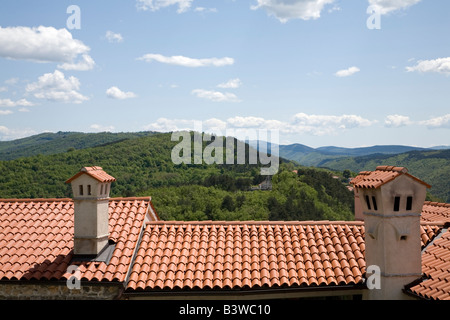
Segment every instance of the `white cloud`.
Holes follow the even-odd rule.
[[[428,120],[422,121],[419,123],[426,126],[431,129],[444,128],[450,128],[450,114],[446,114],[446,115],[438,117],[433,118]]]
[[[14,85],[18,83],[19,79],[20,78],[11,78],[4,81],[4,83],[8,85]]]
[[[105,37],[106,35],[106,39],[111,43],[119,43],[123,41],[123,38],[121,34],[119,33],[115,33],[111,31],[107,31]]]
[[[0,115],[8,115],[14,113],[12,111],[8,110],[0,110]]]
[[[214,102],[240,102],[240,101],[236,95],[231,93],[224,93],[217,91],[211,91],[200,89],[196,89],[192,91],[192,94],[196,95],[197,97],[202,98],[213,101]]]
[[[56,29],[53,27],[47,27],[41,26],[32,28],[20,26],[16,27],[8,27],[4,28],[0,27],[0,57],[18,60],[26,60],[38,62],[55,62],[71,64],[81,55],[83,55],[83,61],[85,61],[90,48],[80,41],[72,38],[72,34],[67,29]]]
[[[422,0],[369,0],[369,5],[374,6],[374,9],[381,13],[381,14],[385,14],[399,10],[407,8],[420,2]]]
[[[106,94],[109,98],[118,99],[125,99],[132,98],[137,97],[135,96],[137,95],[132,92],[125,92],[119,89],[118,87],[114,86],[106,90]]]
[[[412,124],[412,122],[409,117],[410,116],[396,115],[388,115],[385,120],[385,125],[386,127],[395,128],[406,126]]]
[[[316,19],[320,18],[320,15],[325,6],[332,3],[336,0],[257,0],[257,4],[250,8],[254,10],[262,8],[266,10],[268,14],[276,17],[280,22],[285,23],[291,19],[300,19],[305,20]]]
[[[58,65],[58,68],[65,70],[85,71],[90,70],[94,68],[95,64],[94,60],[88,55],[84,54],[81,61],[73,63],[65,63],[61,65]]]
[[[76,78],[72,76],[66,79],[64,74],[58,70],[53,73],[47,73],[39,77],[38,81],[27,85],[26,90],[28,93],[32,93],[36,98],[49,100],[49,101],[69,103],[76,103],[78,104],[90,99],[78,92],[80,85],[80,81]]]
[[[150,124],[144,127],[145,130],[155,131],[160,132],[164,132],[194,130],[195,126],[195,120],[172,119],[163,118],[159,118],[156,122]]]
[[[114,130],[114,126],[105,126],[97,124],[93,124],[89,127],[92,129],[98,132],[110,132]]]
[[[210,119],[204,121],[161,118],[145,127],[146,130],[151,130],[161,132],[191,130],[220,133],[226,135],[226,130],[231,129],[239,130],[254,129],[277,130],[281,133],[291,134],[293,133],[314,135],[318,136],[327,134],[334,135],[345,130],[370,126],[377,122],[368,120],[356,115],[344,115],[340,116],[328,115],[308,115],[303,113],[299,113],[291,117],[290,121],[269,120],[259,117],[249,116],[245,117],[239,116],[229,118],[224,121],[216,118]]]
[[[0,87],[0,92],[4,92],[8,91],[8,88],[6,87]]]
[[[227,124],[226,122],[219,119],[213,118],[207,120],[202,122],[202,126],[206,132],[211,133],[222,131],[226,130]]]
[[[299,113],[294,116],[290,125],[290,129],[292,132],[303,133],[308,133],[319,136],[329,134],[333,134],[339,131],[363,127],[367,127],[372,125],[377,122],[369,120],[357,115],[343,115],[339,116],[331,115],[310,115],[303,113]]]
[[[242,81],[238,78],[234,78],[236,79],[231,79],[228,81],[224,83],[217,85],[217,87],[222,88],[238,88],[242,85]]]
[[[29,129],[22,129],[18,130],[9,128],[4,126],[0,126],[0,141],[6,141],[23,138],[29,136],[36,134],[37,133],[33,130]]]
[[[234,64],[234,59],[229,57],[219,58],[211,58],[199,59],[191,58],[183,56],[164,56],[160,54],[146,54],[141,57],[137,60],[143,60],[147,62],[157,61],[158,62],[168,64],[181,66],[188,67],[207,67],[212,66],[219,67]]]
[[[418,61],[416,65],[412,67],[406,67],[407,72],[416,72],[425,73],[430,72],[439,73],[447,75],[450,75],[450,57],[446,57],[448,58],[440,58],[433,60],[424,60]]]
[[[33,106],[34,104],[25,99],[21,99],[16,101],[13,101],[9,99],[0,99],[0,107],[10,107],[23,106],[21,107],[29,106]]]
[[[168,7],[174,5],[178,5],[178,8],[177,12],[180,13],[186,12],[191,6],[193,0],[137,0],[136,5],[139,10],[142,10],[146,11],[148,10],[152,11],[156,11],[162,8]]]
[[[335,76],[340,77],[347,77],[359,72],[360,72],[360,69],[357,67],[354,66],[347,69],[341,70],[340,70],[335,73]]]
[[[218,12],[217,8],[210,8],[200,7],[196,7],[194,10],[194,12],[205,13],[216,13]]]

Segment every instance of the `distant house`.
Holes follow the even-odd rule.
[[[267,176],[265,180],[257,186],[252,186],[251,189],[252,191],[257,190],[272,190],[272,176]]]
[[[109,198],[111,184],[115,179],[98,167],[85,167],[67,182],[72,184],[73,199],[0,199],[0,299],[273,299],[326,297],[363,299],[426,299],[441,300],[450,299],[450,233],[448,229],[450,220],[449,205],[424,202],[427,184],[409,174],[405,168],[379,167],[374,171],[362,173],[352,181],[359,200],[363,221],[332,222],[328,221],[161,221],[152,205],[151,198]],[[373,276],[378,276],[380,289],[371,287]],[[380,273],[373,271],[373,266],[377,266]]]

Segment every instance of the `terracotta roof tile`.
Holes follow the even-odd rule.
[[[80,176],[84,174],[87,174],[97,180],[101,182],[111,182],[116,181],[116,179],[110,175],[105,172],[101,167],[97,166],[92,166],[94,167],[86,167],[82,168],[79,172],[65,182],[69,183]]]
[[[423,298],[433,300],[450,300],[450,230],[445,229],[439,238],[438,236],[425,251],[422,255],[422,269],[425,279],[418,284],[410,288],[409,291]]]
[[[421,221],[436,222],[450,222],[450,204],[446,203],[441,203],[426,201],[423,206],[421,216]]]
[[[159,282],[144,271],[142,259],[135,260],[127,287],[129,291],[138,290],[170,289],[243,288],[291,286],[321,286],[343,284],[362,284],[365,269],[364,252],[356,240],[364,236],[364,225],[358,222],[335,223],[327,222],[314,223],[294,222],[161,222],[147,223],[138,252],[152,252],[152,258],[161,261],[154,266]],[[173,249],[180,246],[190,246],[189,256],[187,265],[172,257],[179,251]],[[350,251],[347,255],[342,251],[344,246],[349,250],[361,251],[357,258]],[[167,237],[167,230],[176,230],[177,237]],[[352,224],[351,228],[342,228],[339,224]],[[338,257],[332,253],[339,250],[343,253]],[[158,250],[151,250],[156,241]],[[327,248],[324,238],[329,238]],[[334,232],[337,227],[340,231]],[[163,256],[167,258],[164,262]]]
[[[70,275],[66,271],[73,258],[73,201],[69,199],[0,199],[0,280],[24,280],[28,279],[45,280],[58,280],[67,279]],[[143,226],[146,211],[149,207],[150,197],[144,198],[112,198],[109,202],[109,210],[110,216],[117,216],[126,222],[118,226],[116,219],[110,219],[110,240],[116,241],[116,246],[109,264],[88,262],[77,263],[82,271],[81,277],[86,280],[101,281],[124,281],[138,237],[135,233],[139,233],[141,229],[132,229],[130,225]],[[126,212],[119,209],[124,207],[130,208]]]
[[[403,167],[385,166],[378,166],[375,171],[363,171],[358,174],[350,183],[354,185],[355,188],[377,188],[389,182],[402,175],[406,175],[430,188],[431,186],[419,179],[409,174],[407,169]]]

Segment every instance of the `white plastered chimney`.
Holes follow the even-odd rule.
[[[115,178],[109,175],[100,167],[84,167],[75,175],[66,181],[66,183],[71,183],[73,193],[74,207],[74,255],[80,255],[93,256],[98,254],[108,244],[109,230],[109,199],[110,187]]]
[[[381,166],[372,172],[361,172],[352,182],[357,190],[365,226],[365,251],[366,267],[375,266],[380,272],[380,287],[367,290],[364,295],[364,299],[375,300],[401,300],[410,298],[403,291],[406,285],[420,278],[422,274],[420,224],[420,218],[423,205],[429,185],[409,174],[406,168],[386,166]]]

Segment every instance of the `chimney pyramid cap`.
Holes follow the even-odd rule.
[[[378,188],[387,183],[402,175],[406,175],[416,181],[424,185],[428,188],[431,188],[431,186],[419,179],[408,173],[408,169],[404,167],[386,166],[378,166],[375,171],[363,171],[358,174],[350,183],[354,185],[355,188],[369,188],[373,189]]]
[[[116,181],[116,179],[110,175],[103,171],[102,167],[97,166],[94,166],[90,167],[84,167],[75,175],[66,181],[66,183],[70,183],[74,180],[80,176],[84,174],[87,174],[98,181],[103,183]]]

